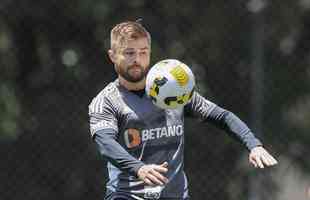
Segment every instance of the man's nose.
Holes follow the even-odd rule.
[[[139,64],[141,60],[141,56],[138,54],[136,54],[134,58],[134,62],[135,64]]]

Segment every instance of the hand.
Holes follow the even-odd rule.
[[[168,170],[168,164],[169,163],[165,162],[160,165],[152,164],[143,166],[139,169],[137,174],[139,178],[140,179],[145,183],[151,186],[159,185],[163,185],[167,183],[168,181],[168,180],[164,175],[163,177],[162,173],[166,173]]]
[[[256,147],[254,147],[251,151],[249,155],[249,162],[254,165],[254,167],[264,168],[264,166],[272,166],[277,164],[278,163],[276,159],[270,154],[269,154],[267,150],[260,146]]]

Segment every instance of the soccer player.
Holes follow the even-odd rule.
[[[237,116],[202,97],[198,92],[194,92],[192,99],[183,109],[165,110],[156,107],[145,94],[145,79],[149,68],[151,48],[151,37],[148,31],[138,22],[128,21],[116,25],[111,32],[111,47],[108,54],[119,77],[107,86],[94,98],[89,106],[90,126],[92,138],[96,143],[100,152],[108,161],[107,165],[109,176],[109,180],[106,187],[106,200],[130,200],[153,199],[171,199],[178,200],[189,199],[188,184],[186,176],[183,170],[184,138],[184,113],[190,113],[199,116],[203,121],[214,124],[230,133],[241,141],[249,151],[249,162],[255,166],[261,168],[277,164],[277,160],[263,148],[262,144],[253,134],[244,122],[240,120]]]

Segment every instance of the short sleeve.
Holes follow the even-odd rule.
[[[90,130],[91,136],[93,137],[97,131],[106,131],[110,133],[112,133],[116,136],[118,132],[118,123],[116,115],[116,112],[109,100],[105,97],[99,97],[101,98],[95,97],[89,106],[89,110]]]

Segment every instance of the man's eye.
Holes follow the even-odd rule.
[[[125,52],[126,55],[131,56],[135,54],[135,52]]]

